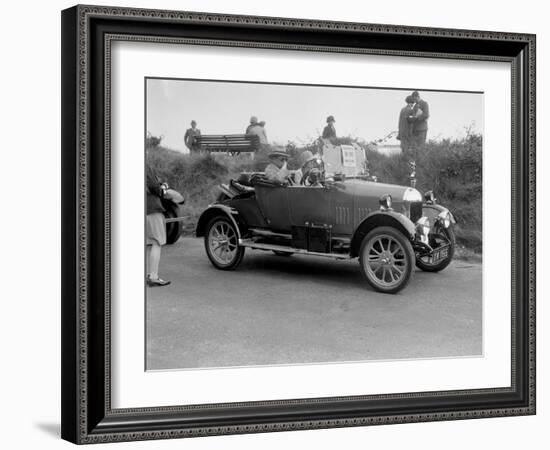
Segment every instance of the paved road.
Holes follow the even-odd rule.
[[[397,295],[380,294],[372,290],[363,279],[357,260],[339,261],[325,258],[304,256],[280,257],[268,252],[247,249],[243,262],[236,271],[219,271],[210,264],[205,253],[202,239],[182,238],[177,244],[163,248],[160,275],[173,281],[169,287],[147,289],[147,369],[164,369],[371,360],[376,359],[419,358],[479,355],[482,351],[482,337],[481,265],[455,261],[442,273],[432,274],[417,270],[407,288]]]

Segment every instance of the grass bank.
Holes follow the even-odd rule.
[[[417,158],[417,189],[423,192],[431,189],[435,192],[438,202],[448,207],[454,215],[457,221],[456,232],[460,255],[480,254],[482,249],[482,138],[478,135],[469,135],[462,140],[445,140],[428,142]],[[218,193],[216,186],[236,176],[243,171],[262,171],[267,163],[266,154],[257,155],[253,160],[247,155],[229,156],[220,154],[213,156],[208,154],[200,155],[186,155],[163,147],[159,145],[153,145],[148,153],[148,159],[164,181],[185,195],[186,203],[182,213],[189,217],[184,226],[184,233],[189,234],[193,233],[199,216],[206,206],[214,201]],[[367,149],[370,173],[376,175],[380,182],[408,185],[409,170],[406,158],[401,155],[386,155]],[[310,147],[299,148],[293,147],[289,167],[297,166],[300,152]]]

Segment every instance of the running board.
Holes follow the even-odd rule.
[[[164,220],[166,224],[171,223],[178,222],[182,222],[190,218],[192,216],[178,216],[180,217],[170,218],[165,218]]]
[[[254,249],[263,250],[283,252],[292,253],[315,256],[327,257],[337,259],[351,259],[349,254],[326,253],[316,252],[311,252],[304,249],[300,249],[288,246],[270,244],[258,243],[250,239],[240,239],[239,242],[240,246]]]
[[[254,235],[268,237],[282,238],[290,240],[292,238],[292,234],[278,233],[268,230],[255,228],[251,228],[249,231],[253,233]]]

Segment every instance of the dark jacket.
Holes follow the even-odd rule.
[[[415,106],[413,112],[415,113],[419,109],[423,112],[413,121],[413,132],[420,131],[424,131],[428,129],[427,119],[429,118],[429,106],[427,102],[423,100],[419,100]]]
[[[324,128],[322,136],[322,138],[327,139],[331,139],[336,138],[336,131],[334,126],[330,124],[327,124]]]
[[[399,116],[398,123],[398,133],[396,137],[397,139],[402,141],[406,141],[410,140],[412,132],[412,124],[409,118],[413,113],[413,109],[408,106],[406,106],[401,109]]]
[[[146,182],[147,204],[147,215],[159,212],[163,213],[165,210],[162,204],[161,200],[163,193],[163,191],[161,187],[161,183],[153,168],[147,164],[146,167]]]
[[[201,132],[199,128],[192,129],[194,128],[190,128],[186,130],[184,137],[184,138],[185,145],[191,150],[198,148],[197,137],[201,136]]]

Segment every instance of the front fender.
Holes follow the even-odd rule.
[[[415,225],[408,217],[401,213],[394,211],[374,211],[369,214],[357,227],[352,238],[350,249],[350,255],[354,257],[358,256],[361,243],[366,235],[374,228],[382,226],[390,226],[395,228],[405,235],[411,242],[415,237]]]
[[[233,224],[236,230],[238,235],[238,239],[241,239],[241,229],[239,225],[238,213],[235,209],[225,205],[221,204],[213,204],[208,207],[201,215],[199,218],[196,229],[196,237],[203,237],[206,231],[206,227],[212,218],[216,216],[224,216],[228,218]]]
[[[456,221],[452,213],[448,209],[443,206],[438,204],[424,203],[423,206],[423,216],[428,217],[428,218],[432,227],[438,215],[442,212],[448,212],[451,219],[451,224],[456,224]]]

